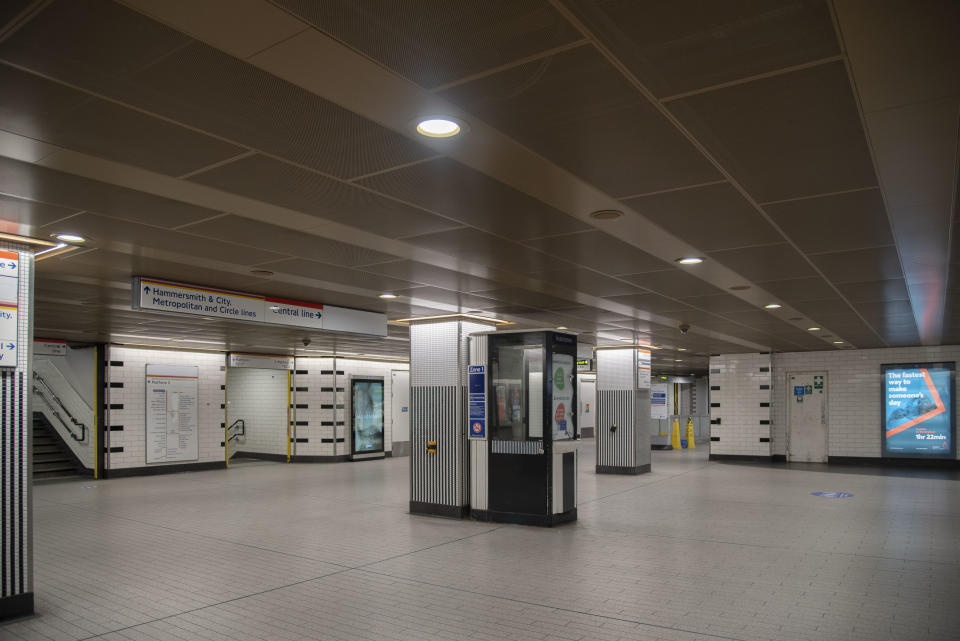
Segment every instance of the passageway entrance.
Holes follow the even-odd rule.
[[[236,457],[288,461],[290,457],[290,378],[293,359],[230,354],[226,378],[226,415],[227,421],[226,438],[227,460]]]

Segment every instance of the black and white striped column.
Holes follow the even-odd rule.
[[[649,382],[638,381],[637,346],[618,348],[601,348],[596,350],[597,388],[596,449],[596,472],[612,474],[639,474],[651,471],[651,427]]]

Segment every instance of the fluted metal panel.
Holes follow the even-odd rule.
[[[460,479],[462,472],[461,452],[458,443],[460,403],[458,386],[411,387],[411,441],[420,445],[411,449],[412,480],[411,501],[451,506],[462,505],[463,494]],[[436,453],[427,452],[427,442],[437,441]]]
[[[637,443],[634,423],[635,411],[635,390],[598,390],[597,395],[598,410],[597,431],[597,465],[602,466],[633,468],[636,464]],[[614,425],[618,426],[614,432],[610,428]]]
[[[542,440],[525,441],[493,440],[491,443],[491,452],[497,454],[513,454],[536,455],[545,453]]]

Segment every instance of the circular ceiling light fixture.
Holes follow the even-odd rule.
[[[764,305],[765,309],[778,309],[782,307],[782,305],[777,303],[768,303],[770,304]]]
[[[609,209],[599,210],[589,213],[589,217],[596,220],[614,220],[623,216],[623,212],[619,210]]]
[[[449,138],[458,135],[463,129],[460,123],[448,118],[440,117],[433,117],[422,120],[417,124],[416,129],[418,133],[424,136],[432,138]]]
[[[565,330],[569,329],[565,326],[559,326],[555,328],[558,330]]]
[[[702,263],[704,259],[701,257],[690,256],[692,257],[683,257],[675,259],[675,263],[676,262],[683,265],[693,265]]]
[[[844,341],[840,340],[837,340],[833,341],[833,344],[838,344],[836,345],[844,344]]]
[[[384,299],[396,299],[398,295],[391,293],[383,293],[379,295],[379,298]]]
[[[64,233],[56,233],[51,235],[54,239],[55,238],[60,241],[67,243],[77,244],[86,242],[86,238],[82,236],[74,234]]]
[[[677,351],[688,351],[686,350],[688,349],[680,347],[682,348],[677,348]]]
[[[675,362],[683,362],[683,360],[681,359],[675,359],[674,363]]]
[[[822,329],[819,327],[810,327],[809,326],[808,331],[819,331]]]

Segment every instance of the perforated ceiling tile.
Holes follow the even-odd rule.
[[[828,279],[835,283],[864,282],[864,281],[897,279],[903,277],[898,254],[895,247],[891,246],[815,255],[810,259],[821,269]]]
[[[611,296],[622,295],[640,292],[639,288],[635,286],[617,279],[608,277],[586,269],[567,269],[531,274],[531,277],[553,284],[562,285],[576,291],[582,292],[594,296]]]
[[[707,251],[778,242],[783,240],[782,235],[729,184],[723,183],[647,196],[624,201],[632,208],[676,236],[681,238],[700,250]]]
[[[779,244],[713,252],[710,253],[710,258],[718,261],[750,281],[779,280],[810,277],[815,276],[815,271],[798,252],[784,242]]]
[[[829,10],[822,0],[778,0],[763,2],[737,2],[707,3],[691,0],[657,3],[639,3],[634,0],[563,0],[600,40],[649,88],[660,97],[705,87],[836,55],[839,51]]]
[[[360,268],[364,271],[385,275],[417,283],[455,291],[469,292],[496,288],[499,284],[492,280],[446,269],[425,263],[407,260],[401,260],[373,265],[366,265]],[[512,278],[507,274],[499,274],[500,278],[508,280]]]
[[[817,275],[813,277],[772,281],[763,281],[756,283],[759,287],[788,303],[810,300],[815,300],[836,297],[836,292],[827,281]]]
[[[625,275],[618,277],[639,286],[667,296],[678,298],[723,293],[720,289],[695,276],[685,269],[673,269],[639,274]]]
[[[40,227],[68,217],[75,214],[77,210],[23,199],[0,194],[0,221],[16,224],[16,229],[10,229],[9,225],[4,225],[4,230],[26,235],[33,234]]]
[[[261,267],[282,274],[289,274],[329,282],[367,289],[377,292],[385,292],[397,289],[409,288],[413,284],[403,280],[360,271],[300,258],[293,258],[266,264]]]
[[[632,317],[622,314],[598,308],[583,306],[583,307],[564,309],[562,314],[581,319],[588,320],[600,323],[619,323],[625,321],[633,321]]]
[[[516,240],[589,229],[589,226],[561,211],[449,158],[444,157],[381,174],[358,182],[377,191],[420,206],[471,226]]]
[[[655,313],[662,313],[666,314],[690,309],[690,305],[653,293],[642,293],[638,294],[633,294],[607,297],[608,300],[630,306],[637,310]]]
[[[862,282],[855,282],[838,284],[838,288],[845,297],[852,303],[880,301],[910,300],[907,289],[903,279],[892,279]],[[953,300],[952,296],[948,295],[947,302]]]
[[[763,207],[789,237],[806,253],[827,252],[893,244],[893,238],[880,189],[866,190],[767,205]]]
[[[475,263],[491,265],[496,269],[525,273],[570,268],[570,264],[558,258],[536,251],[472,228],[462,228],[417,236],[404,239],[410,244],[456,256]]]
[[[721,177],[714,167],[592,47],[585,46],[517,67],[443,91],[442,95],[559,165],[610,194],[618,197],[715,180]]]
[[[725,293],[701,296],[683,297],[682,301],[696,308],[710,312],[718,313],[734,311],[749,311],[757,309],[757,307],[735,296]]]
[[[662,260],[610,235],[598,230],[593,230],[587,232],[530,240],[526,244],[574,263],[588,267],[609,274],[632,274],[665,269],[671,267]]]
[[[395,260],[396,256],[354,245],[339,242],[319,236],[233,215],[226,215],[221,217],[193,224],[179,229],[184,233],[217,239],[305,258],[309,258],[336,265],[351,266]]]
[[[579,39],[581,35],[543,0],[487,0],[480,2],[445,0],[418,0],[414,2],[331,0],[316,2],[309,0],[276,0],[276,4],[284,7],[331,35],[425,87],[435,87]]]
[[[20,197],[73,208],[87,210],[137,222],[148,222],[156,226],[173,227],[213,216],[219,213],[208,209],[126,188],[116,186],[0,156],[0,192]]]
[[[539,292],[518,288],[500,288],[492,290],[475,292],[477,295],[515,304],[520,304],[550,310],[561,310],[567,308],[577,307],[578,303],[570,299],[547,295]]]
[[[419,286],[414,288],[395,290],[391,292],[399,296],[414,298],[421,304],[427,304],[431,303],[458,306],[458,311],[463,312],[471,310],[483,310],[498,306],[501,302],[493,299],[471,294],[458,292],[431,286]]]
[[[839,317],[850,317],[854,315],[854,311],[851,306],[838,296],[834,295],[823,299],[801,301],[792,303],[798,311],[807,315],[816,322],[828,322],[824,319],[829,319]]]
[[[191,181],[352,226],[393,238],[451,228],[460,224],[410,206],[376,195],[358,187],[339,182],[310,171],[261,155],[253,155],[189,177]]]
[[[835,62],[688,97],[669,103],[668,107],[694,135],[745,187],[757,201],[762,202],[875,186],[877,181],[845,67],[842,62]]]

